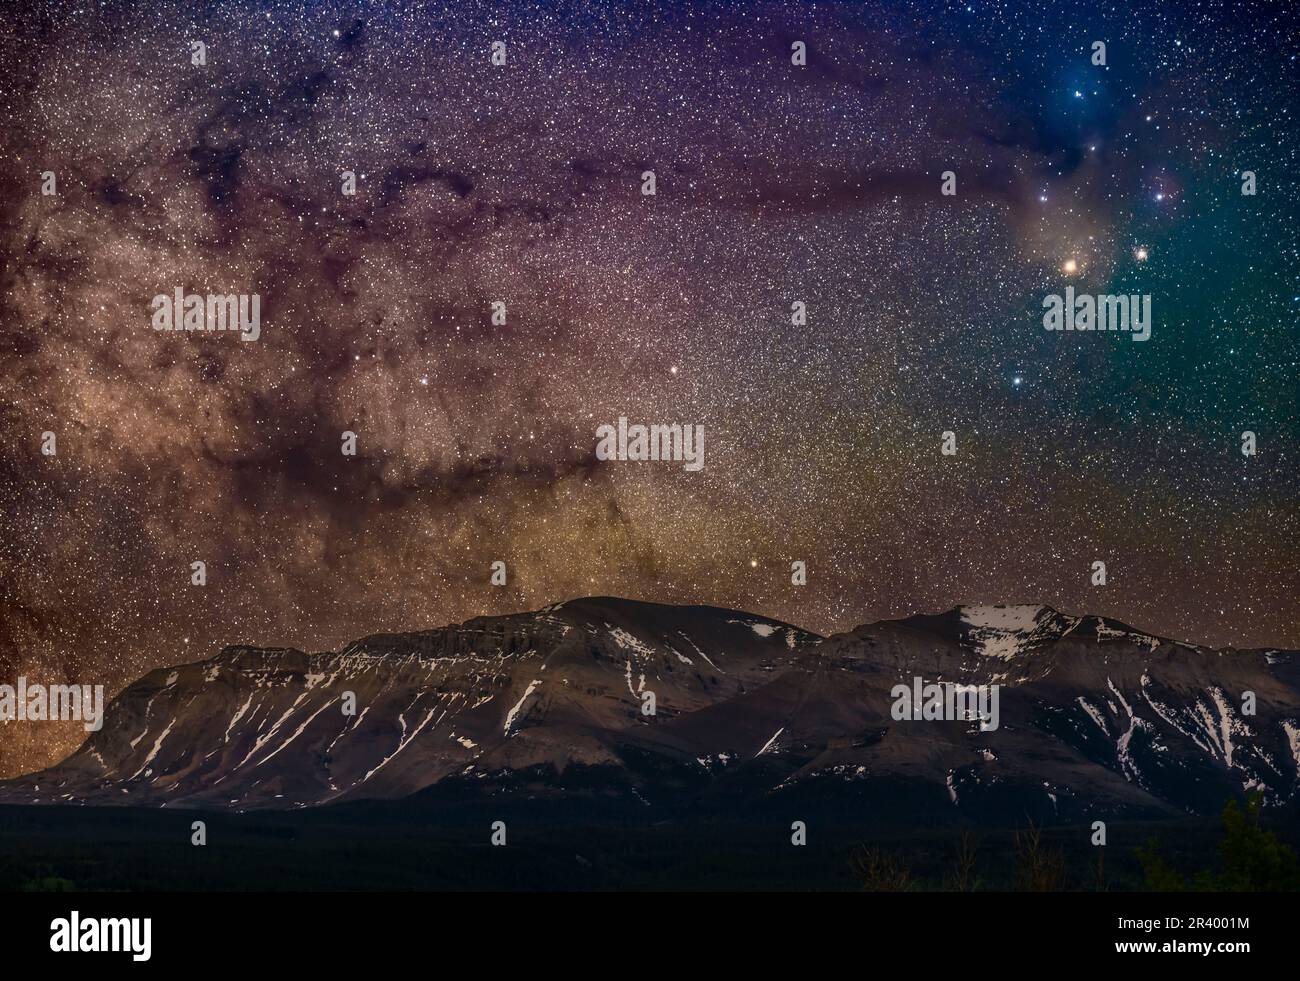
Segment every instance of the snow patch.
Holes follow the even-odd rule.
[[[526,701],[541,683],[541,679],[535,679],[528,685],[526,690],[521,698],[509,711],[505,720],[503,731],[506,737],[512,736],[511,729],[515,719]]]
[[[780,727],[755,755],[755,758],[764,754],[772,747],[778,738],[784,731],[784,727]]]
[[[1058,631],[1063,621],[1071,628],[1078,622],[1074,618],[1060,617],[1047,607],[1029,605],[964,606],[959,609],[960,617],[966,628],[965,639],[979,655],[1007,660],[1024,652],[1040,641],[1062,635]]]
[[[638,638],[622,628],[611,628],[610,637],[621,649],[633,651],[637,655],[650,657],[654,656],[655,651]]]
[[[1078,696],[1076,700],[1082,706],[1089,716],[1108,737],[1109,731],[1104,719],[1099,710],[1093,708],[1090,703],[1086,701],[1084,697]]]
[[[1297,768],[1298,774],[1300,774],[1300,725],[1291,720],[1283,720],[1282,727],[1287,738],[1292,756]]]

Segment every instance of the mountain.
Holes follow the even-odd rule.
[[[210,660],[155,671],[126,688],[106,707],[104,727],[61,764],[0,784],[0,801],[257,809],[410,798],[434,803],[532,797],[622,804],[645,813],[732,811],[774,806],[806,815],[823,810],[900,822],[1067,820],[1112,816],[1147,818],[1218,812],[1226,798],[1258,788],[1270,805],[1294,806],[1300,773],[1300,655],[1293,651],[1210,650],[1149,635],[1107,618],[1068,615],[1042,606],[961,607],[946,613],[875,623],[826,639],[770,618],[726,610],[589,597],[518,615],[481,618],[435,630],[370,636],[332,653],[230,646]],[[897,719],[892,711],[895,685],[998,686],[996,729],[965,719]]]

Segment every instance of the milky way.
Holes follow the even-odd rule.
[[[233,641],[326,650],[372,632],[424,628],[594,593],[745,608],[823,632],[968,602],[1041,602],[1192,641],[1243,646],[1300,645],[1300,351],[1295,26],[1278,6],[1165,5],[1158,11],[1076,4],[590,5],[487,6],[39,4],[11,14],[0,40],[0,501],[0,678],[120,685],[157,666],[201,659]],[[1044,331],[1042,300],[1065,289],[1152,295],[1152,337]],[[261,337],[151,330],[150,298],[176,290],[261,296]],[[596,459],[596,429],[619,419],[704,426],[705,467]],[[45,764],[76,744],[76,725],[0,732],[0,774]],[[207,585],[191,585],[191,562],[206,562]],[[807,586],[791,584],[793,561],[807,562]],[[1092,585],[1093,562],[1106,562],[1107,585]],[[342,433],[357,434],[356,456],[341,453]]]

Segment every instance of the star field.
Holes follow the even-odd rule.
[[[43,3],[9,13],[0,46],[0,676],[121,686],[153,667],[206,658],[228,642],[330,649],[371,632],[419,629],[595,593],[743,608],[824,632],[963,603],[1036,602],[1108,616],[1191,643],[1300,646],[1300,377],[1296,24],[1283,5],[1167,4],[1156,10],[1060,3],[810,4],[131,4]],[[1065,288],[1153,295],[1152,338],[1044,331],[1041,300]],[[261,337],[150,330],[150,297],[176,289],[262,296]],[[595,429],[618,419],[705,427],[705,468],[597,460]],[[76,726],[0,729],[0,776],[46,764],[77,743]],[[791,585],[791,562],[807,562],[808,585]],[[1107,586],[1090,584],[1093,561],[1107,563]],[[207,585],[190,585],[193,561],[207,563]],[[344,431],[357,433],[356,457],[339,452]],[[1258,455],[1241,454],[1242,432],[1257,434]],[[509,570],[505,587],[488,581],[496,560]],[[1106,42],[1106,65],[1091,64],[1092,42]],[[940,454],[943,432],[956,434],[957,455]],[[206,65],[192,64],[190,42],[206,44]],[[341,193],[342,172],[356,173],[356,196]],[[793,42],[806,43],[807,65],[791,64]]]

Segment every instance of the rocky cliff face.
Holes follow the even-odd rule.
[[[772,803],[899,820],[1068,820],[1116,815],[1157,817],[1218,810],[1226,798],[1259,788],[1273,806],[1294,801],[1300,760],[1300,655],[1293,651],[1212,651],[1157,638],[1097,617],[1074,617],[1043,607],[963,607],[945,614],[872,624],[825,640],[787,624],[735,611],[596,598],[424,632],[367,637],[334,654],[232,646],[210,660],[153,672],[125,690],[107,707],[104,728],[58,766],[0,785],[0,801],[278,809],[432,793],[448,800],[506,794],[623,800],[639,808],[739,808]],[[898,719],[896,685],[998,686],[997,728],[966,718]]]
[[[308,654],[297,650],[229,647],[210,660],[153,672],[124,690],[106,709],[104,726],[66,761],[45,771],[0,785],[2,799],[35,802],[86,801],[156,806],[291,807],[357,799],[402,797],[454,775],[503,773],[548,764],[557,769],[619,763],[617,745],[623,733],[672,720],[758,687],[789,666],[820,638],[776,621],[723,611],[592,599],[554,606],[535,613],[477,620],[428,632],[366,637],[335,653]],[[647,692],[654,696],[655,715],[645,714]]]
[[[945,614],[869,625],[821,644],[816,689],[827,704],[801,713],[813,743],[822,720],[852,713],[859,731],[875,728],[881,734],[877,744],[818,754],[794,775],[798,783],[833,777],[871,783],[888,775],[915,787],[943,783],[943,804],[970,819],[1078,819],[1111,815],[1148,816],[1218,812],[1226,799],[1258,788],[1274,806],[1295,800],[1300,754],[1300,657],[1295,652],[1210,650],[1155,637],[1103,617],[1066,615],[1045,607],[963,607]],[[890,687],[918,676],[929,682],[1000,686],[998,727],[992,731],[960,722],[896,721],[886,709]]]

